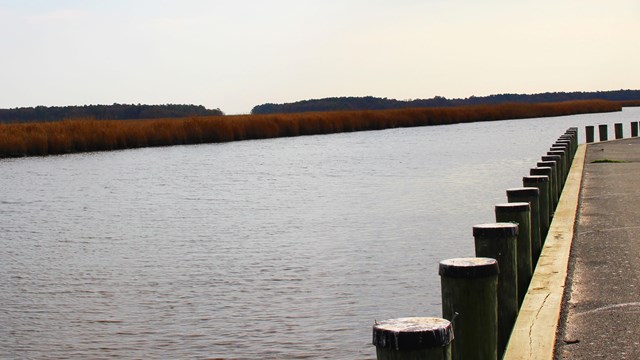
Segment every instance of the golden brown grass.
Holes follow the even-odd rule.
[[[622,101],[618,102],[620,103],[622,107],[636,107],[640,106],[640,100],[624,100],[626,101]]]
[[[58,122],[19,124],[0,124],[0,157],[34,156],[157,146],[222,142],[242,140],[382,129],[400,127],[453,124],[458,123],[555,116],[583,113],[621,111],[620,103],[595,100],[537,104],[511,104],[468,106],[449,108],[428,108],[370,111],[323,112],[288,114],[198,117],[149,120],[70,120]]]

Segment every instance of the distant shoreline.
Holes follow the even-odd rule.
[[[149,105],[141,104],[115,104],[109,105],[58,106],[46,106],[26,107],[7,109],[0,109],[0,123],[14,123],[47,122],[80,119],[112,120],[129,119],[147,119],[177,117],[198,116],[221,116],[225,114],[219,109],[206,109],[203,105],[181,104]]]
[[[252,109],[251,114],[266,114],[289,113],[323,111],[378,110],[435,107],[451,107],[475,105],[495,105],[507,103],[550,103],[568,101],[595,100],[622,101],[637,101],[640,97],[640,90],[612,90],[608,91],[580,92],[551,92],[531,94],[497,94],[485,96],[473,96],[466,98],[455,98],[449,99],[438,95],[429,99],[420,99],[400,100],[370,96],[362,97],[332,97],[317,99],[312,99],[280,104],[268,103],[256,106]]]
[[[640,106],[640,101],[628,102],[619,102],[600,100],[587,100],[551,103],[509,103],[505,104],[384,110],[348,111],[261,115],[199,116],[145,120],[104,120],[84,119],[49,122],[0,124],[0,158],[51,155],[148,147],[225,142],[245,140],[385,129],[392,128],[451,124],[529,118],[560,116],[578,114],[620,111],[623,106]]]

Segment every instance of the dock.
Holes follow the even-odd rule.
[[[640,359],[640,137],[580,145],[577,152],[530,286],[513,331],[504,359]]]

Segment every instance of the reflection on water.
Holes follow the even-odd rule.
[[[440,315],[438,261],[447,258],[473,255],[471,225],[493,221],[493,203],[506,201],[504,189],[520,185],[520,179],[567,127],[590,124],[638,121],[640,110],[627,109],[620,113],[402,129],[219,144],[150,149],[0,161],[0,358],[285,358],[289,359],[326,358],[372,359],[376,355],[370,343],[372,321],[395,317]]]

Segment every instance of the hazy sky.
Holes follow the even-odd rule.
[[[335,96],[375,96],[399,99],[428,98],[438,95],[450,98],[506,93],[640,89],[640,0],[503,0],[125,0],[0,0],[0,108],[45,105],[71,105],[129,103],[192,103],[220,109],[229,114],[248,113],[254,105]]]

